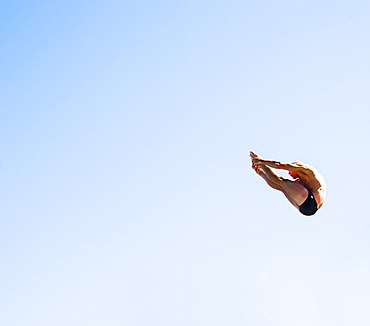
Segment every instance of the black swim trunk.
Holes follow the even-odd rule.
[[[315,214],[317,210],[318,210],[316,201],[312,193],[313,192],[309,192],[307,199],[299,206],[299,211],[304,215],[310,216],[311,215]]]

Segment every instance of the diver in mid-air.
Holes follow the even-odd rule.
[[[252,162],[252,167],[267,183],[271,187],[282,192],[290,202],[294,206],[304,215],[313,215],[321,208],[325,200],[326,188],[325,181],[321,174],[312,167],[305,164],[300,161],[296,161],[291,163],[282,163],[278,161],[264,159],[254,152],[250,150],[250,155]],[[288,170],[289,175],[293,178],[293,181],[285,178],[277,174],[273,169],[279,169]]]

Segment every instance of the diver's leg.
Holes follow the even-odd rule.
[[[274,170],[267,166],[263,165],[258,165],[258,166],[265,174],[269,181],[275,184],[279,185],[281,176],[274,171]],[[256,153],[252,151],[250,152],[250,156],[253,160],[253,158],[262,158],[261,156]],[[253,169],[253,166],[252,167]]]
[[[281,186],[271,181],[266,174],[263,169],[262,166],[254,165],[252,167],[258,175],[260,175],[266,182],[269,186],[277,190],[282,191],[282,190]]]
[[[275,172],[273,169],[267,166],[263,165],[260,165],[261,169],[263,170],[266,175],[266,176],[270,181],[270,182],[274,183],[280,186],[281,180],[283,177]]]
[[[296,205],[293,205],[299,208],[307,198],[309,193],[309,191],[304,186],[296,182],[292,181],[288,179],[282,178],[282,180],[280,184],[283,190],[282,190],[288,199],[291,198]]]
[[[308,190],[302,185],[296,182],[286,179],[279,175],[273,170],[266,166],[262,165],[257,167],[259,168],[254,167],[255,171],[267,182],[269,186],[275,189],[280,191],[284,194],[291,204],[297,208],[305,201],[308,195]]]
[[[272,188],[282,191],[288,200],[297,208],[307,199],[308,194],[308,190],[302,185],[298,183],[282,177],[269,167],[264,165],[258,165],[258,171],[252,166],[260,176],[261,175]],[[261,157],[256,153],[252,151],[250,153],[251,158],[256,157]]]

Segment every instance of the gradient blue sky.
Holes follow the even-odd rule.
[[[370,276],[370,214],[367,210],[369,176],[360,171],[369,159],[370,113],[370,3],[366,1],[124,1],[9,1],[1,5],[0,102],[0,323],[9,326],[98,326],[102,325],[155,326],[251,325],[256,326],[324,326],[369,325]],[[268,188],[250,168],[248,152],[251,148],[267,158],[289,161],[299,159],[316,167],[326,178],[328,188],[327,203],[314,217],[308,218],[299,214],[280,193]]]

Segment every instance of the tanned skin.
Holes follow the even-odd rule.
[[[250,155],[252,163],[252,167],[258,175],[260,175],[267,183],[271,187],[282,192],[293,206],[299,209],[299,207],[307,198],[309,191],[312,192],[317,204],[317,209],[321,208],[325,201],[326,189],[325,181],[321,174],[314,168],[299,161],[288,163],[284,163],[277,161],[264,159],[253,151],[250,151]],[[280,169],[287,170],[293,180],[286,179],[275,172],[273,169]]]

